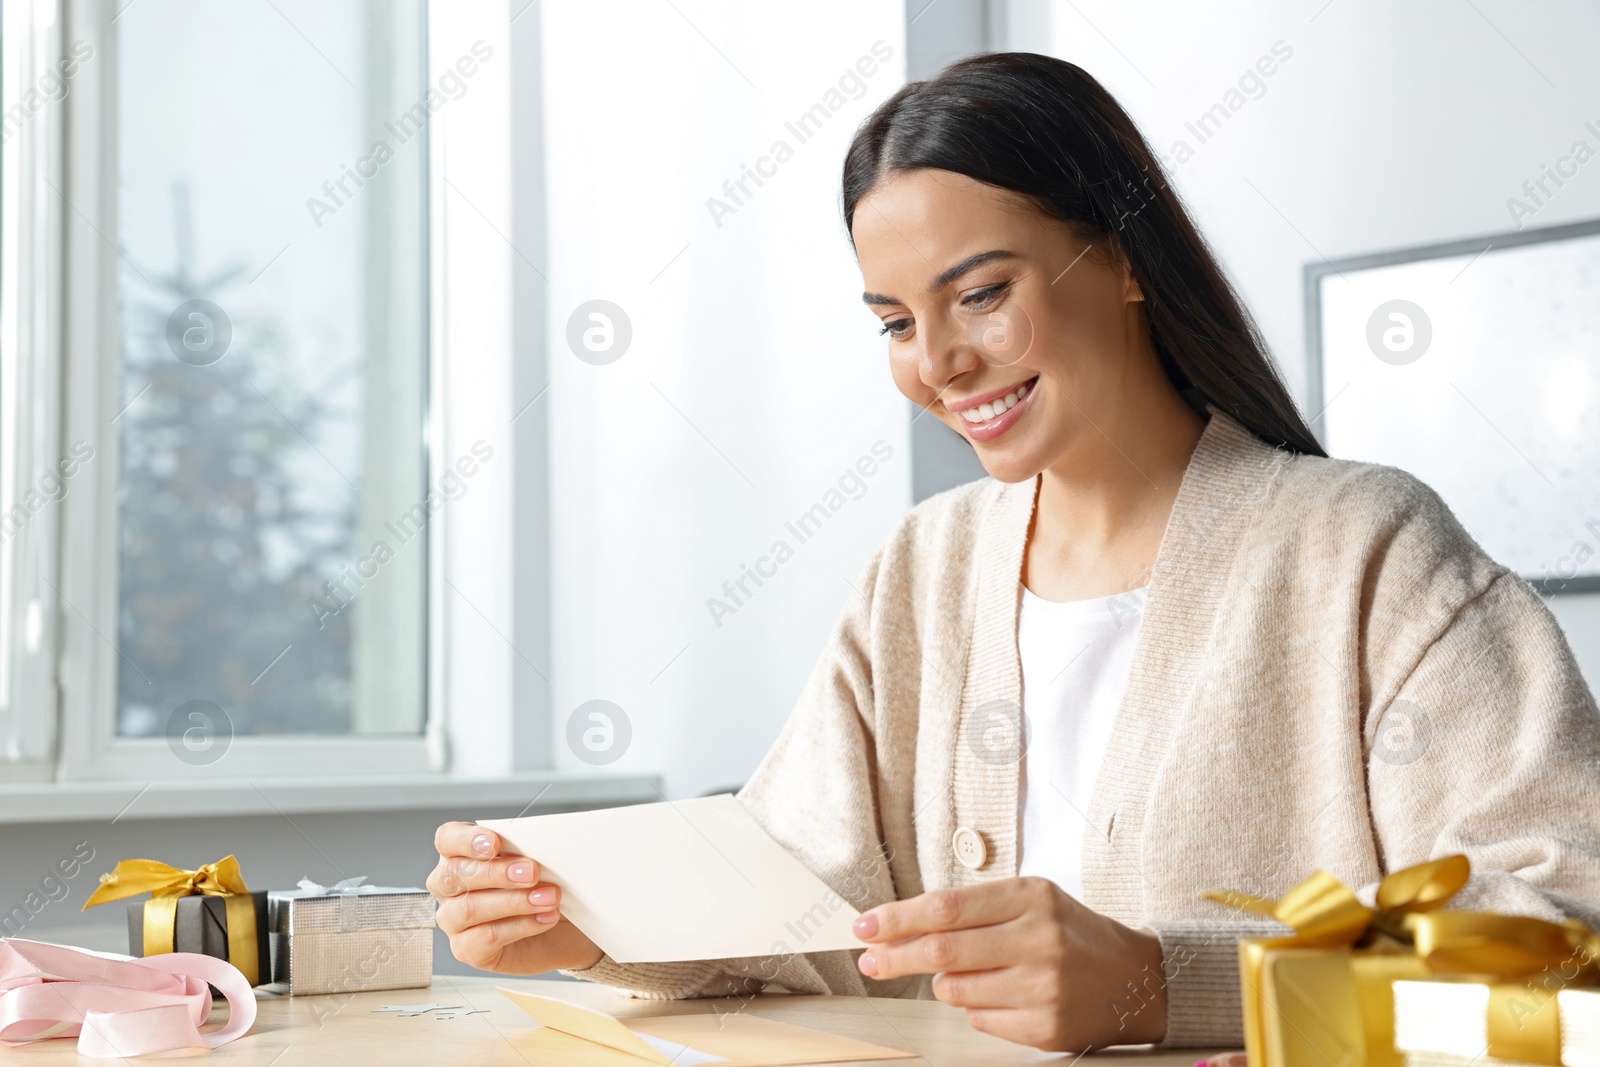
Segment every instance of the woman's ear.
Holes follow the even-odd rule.
[[[1125,258],[1121,260],[1123,273],[1123,289],[1124,301],[1128,303],[1145,301],[1145,297],[1128,261]]]

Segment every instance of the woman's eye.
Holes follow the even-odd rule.
[[[912,325],[912,319],[897,319],[885,322],[880,331],[880,336],[887,334],[897,340],[904,338]]]
[[[975,290],[963,297],[961,302],[964,307],[979,310],[988,308],[998,301],[1008,287],[1008,283],[999,283]]]

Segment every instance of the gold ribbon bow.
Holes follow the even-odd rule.
[[[1554,993],[1563,986],[1594,983],[1600,962],[1600,935],[1573,919],[1559,924],[1533,918],[1490,913],[1441,910],[1470,877],[1470,861],[1459,853],[1390,873],[1379,884],[1373,909],[1361,904],[1354,892],[1327,873],[1318,871],[1275,901],[1242,893],[1212,892],[1203,897],[1237,908],[1277,919],[1295,930],[1292,937],[1262,940],[1262,948],[1352,948],[1411,955],[1432,972],[1481,976],[1491,988],[1486,1024],[1489,1056],[1557,1066],[1560,1062],[1560,1033]],[[1362,989],[1368,1039],[1392,1047],[1392,997],[1384,981],[1382,990]],[[1260,989],[1262,955],[1259,951],[1241,956],[1250,988]],[[1260,1019],[1247,1020],[1247,1043],[1254,1048],[1264,1048]],[[1542,974],[1548,977],[1536,983],[1529,978]]]
[[[228,961],[243,973],[252,986],[260,982],[255,902],[241,875],[236,857],[230,855],[192,871],[145,859],[120,860],[112,872],[102,875],[98,886],[85,903],[82,909],[148,892],[153,896],[143,907],[143,951],[146,956],[173,952],[177,899],[200,894],[223,897],[227,921]]]

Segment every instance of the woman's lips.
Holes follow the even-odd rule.
[[[992,441],[1011,428],[1022,416],[1030,405],[1038,387],[1037,376],[991,402],[952,411],[960,422],[963,430],[971,440],[981,442]]]

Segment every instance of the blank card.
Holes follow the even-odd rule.
[[[561,913],[618,963],[702,960],[865,948],[850,930],[859,913],[769,836],[732,795],[573,813],[479,822],[501,836],[508,849],[539,861],[543,880],[562,887]]]

